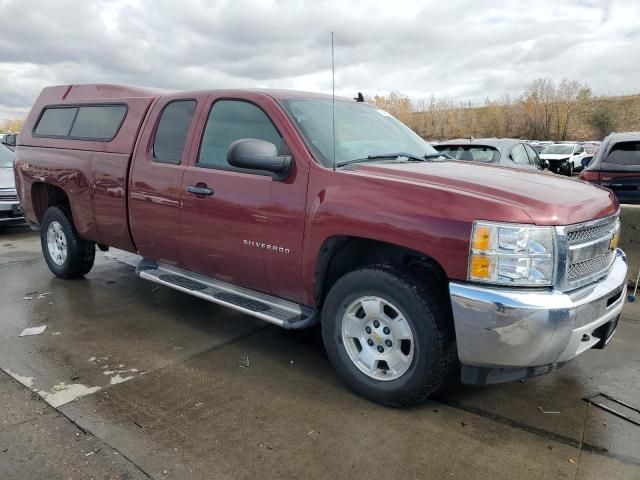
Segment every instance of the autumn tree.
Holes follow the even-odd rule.
[[[25,119],[18,118],[16,119],[7,119],[0,123],[0,133],[19,133],[21,129]]]
[[[616,128],[617,118],[616,112],[612,104],[606,101],[600,101],[596,107],[591,113],[588,118],[588,123],[597,131],[600,138],[602,139],[610,133]]]
[[[386,95],[376,95],[372,98],[368,98],[367,100],[379,108],[386,111],[392,115],[405,123],[409,122],[411,114],[411,102],[408,96],[399,92],[393,91]]]

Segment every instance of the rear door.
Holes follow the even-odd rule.
[[[161,97],[154,106],[143,129],[135,155],[129,183],[129,209],[132,234],[138,251],[143,256],[171,265],[181,265],[180,243],[182,235],[179,227],[182,208],[181,199],[182,180],[191,149],[196,120],[203,109],[207,94],[184,96],[177,95]]]
[[[614,191],[618,199],[621,203],[634,204],[640,204],[640,141],[627,141],[614,144],[602,160],[600,166],[600,184]]]

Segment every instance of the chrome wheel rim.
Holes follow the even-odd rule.
[[[56,265],[63,265],[67,257],[67,243],[65,234],[60,223],[56,221],[52,221],[48,226],[46,235],[48,252],[51,259]]]
[[[355,300],[346,309],[342,319],[342,332],[343,344],[350,359],[359,370],[368,376],[377,380],[388,381],[397,379],[404,375],[410,367],[414,356],[415,348],[414,336],[410,324],[400,310],[390,302],[378,296],[365,296]]]

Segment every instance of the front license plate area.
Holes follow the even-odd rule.
[[[618,325],[619,319],[619,314],[616,318],[600,327],[595,331],[594,331],[593,335],[601,339],[593,348],[598,349],[603,349],[608,345],[615,334]]]

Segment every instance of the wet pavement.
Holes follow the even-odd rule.
[[[508,479],[519,478],[640,479],[640,427],[586,403],[582,398],[603,392],[636,406],[640,405],[640,302],[626,305],[617,335],[605,351],[589,351],[557,372],[523,382],[487,388],[458,387],[418,407],[403,410],[383,408],[353,395],[336,380],[324,354],[318,330],[289,332],[135,277],[131,267],[98,253],[96,266],[85,279],[70,281],[54,279],[40,256],[38,235],[20,228],[0,233],[0,297],[3,306],[0,324],[0,368],[13,378],[0,374],[0,478],[195,478],[305,478]],[[47,325],[42,336],[18,337],[23,328]]]

